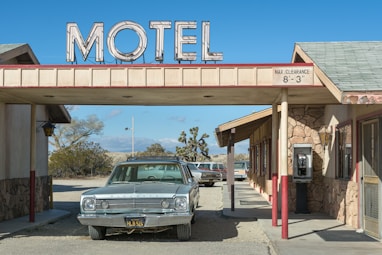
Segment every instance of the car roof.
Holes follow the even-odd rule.
[[[158,163],[184,163],[182,164],[186,163],[182,161],[179,157],[169,156],[145,156],[143,157],[134,157],[122,162],[120,162],[116,165],[128,164],[132,163],[133,164],[143,163],[147,164]]]

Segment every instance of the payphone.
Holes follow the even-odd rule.
[[[307,199],[307,194],[308,190],[306,184],[312,181],[312,144],[293,144],[293,180],[296,184],[296,209],[295,213],[309,213]]]
[[[312,181],[312,145],[310,144],[294,144],[293,147],[293,181],[297,183],[298,182],[303,183]]]

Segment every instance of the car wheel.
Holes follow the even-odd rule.
[[[178,240],[182,241],[186,241],[190,240],[191,236],[191,223],[189,223],[187,224],[177,225],[177,234]]]
[[[101,240],[105,239],[106,231],[106,227],[92,226],[88,226],[89,234],[92,240]]]

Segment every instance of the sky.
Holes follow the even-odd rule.
[[[185,32],[185,35],[193,35],[197,37],[197,43],[193,45],[185,45],[183,51],[197,52],[197,60],[192,63],[201,63],[201,25],[203,21],[210,21],[210,52],[223,52],[223,64],[250,63],[290,63],[295,42],[360,41],[382,41],[382,2],[375,0],[352,1],[324,0],[317,1],[293,0],[256,1],[252,0],[219,1],[197,0],[188,1],[174,0],[110,0],[106,1],[90,0],[40,1],[20,0],[18,1],[3,1],[1,5],[0,26],[0,44],[21,43],[28,43],[41,64],[71,64],[66,61],[66,26],[68,22],[76,22],[82,34],[86,38],[95,22],[103,22],[104,26],[105,64],[116,64],[115,59],[108,53],[106,43],[107,34],[114,25],[123,21],[132,21],[142,26],[148,39],[147,47],[142,57],[136,60],[136,64],[155,63],[155,31],[149,28],[149,21],[171,21],[172,29],[165,30],[164,49],[164,64],[178,63],[174,60],[174,21],[194,21],[198,24],[196,29]],[[134,151],[143,151],[152,144],[159,143],[167,150],[175,152],[175,146],[182,146],[177,141],[183,129],[188,135],[190,128],[197,126],[200,134],[205,133],[209,135],[207,142],[211,154],[225,154],[227,149],[218,147],[214,134],[215,128],[222,124],[268,107],[258,106],[253,101],[253,105],[233,106],[190,106],[74,106],[70,113],[72,118],[83,119],[94,114],[104,123],[103,134],[89,138],[109,151],[122,152],[132,152],[132,137],[134,137]],[[117,36],[116,45],[121,52],[131,52],[138,43],[137,35],[126,29]],[[235,145],[235,153],[248,153],[249,142],[246,140]],[[86,62],[77,56],[77,64],[96,64],[94,46]]]

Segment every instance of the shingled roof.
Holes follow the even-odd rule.
[[[32,50],[28,44],[22,43],[24,44],[0,44],[0,64],[39,64],[39,62]]]
[[[295,44],[295,49],[293,62],[301,62],[314,63],[322,72],[322,80],[326,76],[329,82],[324,82],[327,87],[335,94],[341,103],[362,103],[362,100],[366,100],[365,103],[376,103],[377,97],[380,97],[380,92],[382,92],[382,42],[376,41],[367,41],[357,42],[299,42]],[[349,96],[357,97],[356,101],[350,102]],[[365,93],[364,95],[356,94],[357,93]],[[346,93],[351,91],[352,94]]]
[[[9,64],[13,65],[26,64],[40,64],[32,50],[28,44],[22,43],[24,44],[0,44],[0,65]],[[71,117],[69,113],[66,108],[62,105],[51,104],[46,106],[49,117],[49,121],[50,120],[55,123],[70,123]]]

